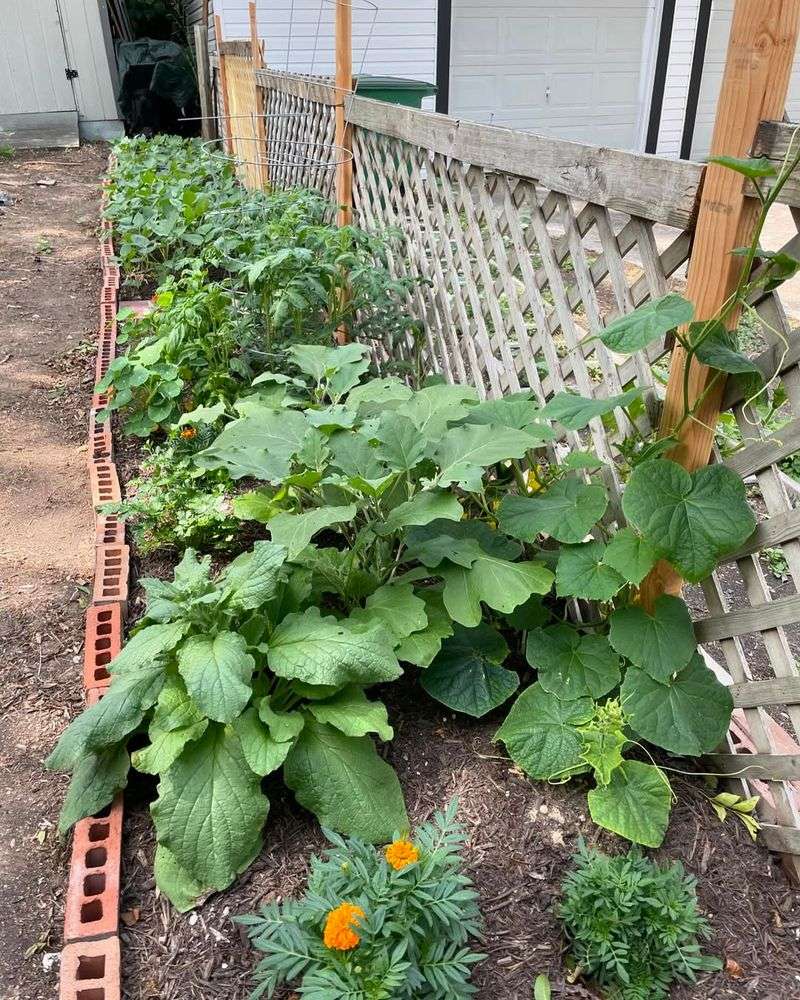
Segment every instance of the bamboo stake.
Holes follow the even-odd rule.
[[[760,120],[782,118],[800,25],[800,0],[736,0],[711,145],[711,156],[746,157],[751,150]],[[687,281],[686,297],[694,303],[697,321],[714,316],[737,285],[743,258],[730,254],[733,249],[750,242],[759,209],[756,199],[747,196],[742,176],[714,163],[706,167]],[[667,456],[691,471],[708,464],[724,389],[724,378],[718,379],[698,408],[696,419],[686,421],[678,436],[680,442]],[[685,351],[677,343],[673,351],[659,434],[668,435],[683,415],[683,390]],[[641,586],[642,604],[649,609],[661,593],[679,594],[683,583],[672,567],[660,561]],[[689,371],[689,403],[694,404],[704,393],[714,372],[694,360]],[[738,311],[729,317],[732,328],[738,321]]]
[[[256,133],[258,141],[257,169],[259,184],[262,190],[269,186],[268,151],[266,128],[264,90],[257,82],[254,82],[256,105]],[[263,43],[259,41],[257,18],[257,4],[251,0],[248,5],[252,62],[254,71],[264,68],[264,54]]]
[[[223,43],[221,21],[219,15],[215,14],[214,19],[217,48],[219,63],[219,71],[220,85],[222,96],[225,148],[228,155],[232,156],[234,152],[229,105],[226,71],[226,59],[222,50]]]

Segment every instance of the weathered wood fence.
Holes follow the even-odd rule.
[[[228,106],[245,115],[248,99],[265,109],[261,180],[275,187],[308,186],[334,197],[334,109],[344,101],[354,154],[353,204],[356,223],[370,229],[397,229],[389,261],[394,274],[425,279],[408,300],[409,311],[424,325],[424,363],[451,381],[472,383],[486,397],[530,388],[541,403],[566,388],[594,397],[616,394],[634,384],[645,389],[645,408],[636,418],[643,432],[657,427],[671,343],[626,359],[614,355],[591,336],[618,315],[666,292],[681,275],[690,253],[704,171],[701,165],[565,142],[344,95],[329,82],[252,67],[242,74],[248,55],[240,43],[223,43],[215,63],[218,80],[228,77]],[[731,383],[723,403],[742,439],[738,451],[713,453],[750,482],[760,525],[749,543],[689,597],[697,616],[696,631],[711,664],[732,687],[736,709],[727,751],[710,758],[711,770],[739,776],[762,796],[763,842],[784,855],[795,875],[800,872],[800,702],[800,533],[799,486],[778,464],[800,450],[800,336],[775,291],[753,303],[762,321],[750,324],[760,366],[786,393],[778,431]],[[617,441],[629,431],[627,414],[617,411],[614,422],[593,421],[587,434],[568,431],[560,447],[593,448],[602,459],[613,460]],[[755,152],[780,162],[795,132],[791,126],[772,122],[760,126]],[[777,588],[766,577],[758,553],[780,544],[786,559],[788,579]],[[375,344],[377,362],[409,357],[414,342]],[[800,177],[785,187],[782,199],[800,222]],[[235,117],[221,118],[234,157],[241,137]],[[238,167],[244,183],[254,183],[251,152]],[[786,243],[787,251],[800,255],[800,233]],[[618,498],[620,491],[612,461],[608,475]],[[220,115],[227,100],[217,87]]]

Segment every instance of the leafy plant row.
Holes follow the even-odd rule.
[[[229,485],[231,515],[266,536],[217,574],[189,548],[170,582],[146,580],[147,612],[111,669],[113,683],[102,701],[71,723],[50,759],[50,766],[74,771],[61,826],[100,809],[127,780],[129,766],[160,777],[152,810],[158,841],[156,874],[159,885],[181,908],[230,883],[257,855],[269,806],[261,778],[278,772],[299,801],[331,829],[378,842],[408,827],[400,784],[373,742],[393,737],[386,708],[368,689],[416,669],[427,694],[454,710],[479,719],[515,699],[496,736],[522,770],[538,780],[561,781],[580,775],[589,783],[588,805],[595,822],[639,844],[658,846],[667,828],[672,796],[666,771],[655,763],[648,744],[674,755],[695,756],[715,749],[727,731],[733,702],[697,650],[688,609],[680,597],[662,596],[650,610],[640,606],[639,586],[659,558],[669,561],[687,581],[700,581],[751,535],[755,525],[740,478],[721,464],[691,474],[662,456],[667,445],[639,439],[625,447],[623,520],[610,504],[605,464],[591,452],[574,452],[559,460],[554,440],[637,404],[638,389],[595,400],[561,392],[542,407],[529,391],[486,402],[470,387],[371,374],[368,348],[359,342],[336,348],[315,342],[315,328],[284,332],[270,368],[242,370],[224,393],[209,390],[203,363],[188,360],[165,422],[184,443],[187,475]],[[727,342],[724,358],[717,328],[694,333],[690,303],[672,294],[610,324],[599,336],[612,350],[630,354],[675,328],[698,358],[703,344],[719,347],[715,368],[754,367]],[[105,381],[128,428],[142,434],[140,397],[124,395],[130,354]],[[213,325],[204,317],[197,325],[198,342],[212,341]],[[169,325],[174,298],[158,321]],[[121,152],[136,161],[138,147]]]

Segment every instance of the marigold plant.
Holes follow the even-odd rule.
[[[480,937],[481,922],[476,893],[462,869],[463,833],[455,821],[456,803],[417,829],[413,840],[397,835],[383,853],[357,839],[344,839],[326,830],[331,846],[320,858],[312,858],[308,888],[301,900],[263,906],[260,914],[238,918],[247,928],[254,947],[264,954],[255,971],[256,987],[252,997],[272,997],[280,984],[299,981],[301,996],[315,1000],[352,1000],[356,997],[402,1000],[459,1000],[477,992],[470,979],[473,966],[485,957],[470,950],[469,941]]]

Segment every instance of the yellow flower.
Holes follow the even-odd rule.
[[[542,489],[542,485],[537,476],[537,470],[530,469],[527,474],[526,481],[527,489],[528,493],[535,493]]]
[[[395,841],[385,849],[385,856],[388,863],[396,870],[400,870],[410,864],[419,860],[419,851],[413,843],[404,839],[400,839]]]
[[[180,431],[180,435],[182,439],[193,439],[197,434],[197,430],[193,427],[189,426]]]
[[[326,947],[337,950],[346,951],[351,950],[359,944],[361,937],[352,929],[353,925],[359,926],[358,918],[364,916],[364,911],[359,907],[344,901],[342,904],[328,913],[323,934],[323,941]]]

